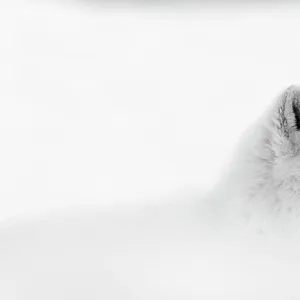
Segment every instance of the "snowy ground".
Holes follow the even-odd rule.
[[[16,216],[46,213],[50,210],[85,204],[103,206],[129,207],[181,198],[185,201],[198,198],[213,185],[223,164],[239,136],[265,109],[273,98],[287,85],[300,83],[299,66],[300,43],[298,37],[300,14],[295,6],[249,6],[233,9],[202,6],[191,2],[187,5],[122,5],[115,1],[113,5],[78,2],[1,1],[0,6],[0,83],[0,119],[1,153],[0,166],[0,220],[4,221]],[[226,234],[210,227],[204,229],[193,213],[180,207],[167,214],[164,209],[156,215],[134,217],[130,214],[77,213],[72,217],[53,217],[42,220],[33,219],[12,227],[2,227],[0,234],[0,298],[9,300],[48,299],[300,299],[300,291],[298,287],[299,265],[297,236],[272,239],[238,233]]]

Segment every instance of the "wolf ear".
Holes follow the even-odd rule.
[[[300,145],[300,86],[293,85],[288,88],[281,94],[277,100],[274,114],[272,119],[274,128],[272,138],[276,146],[274,150],[280,150],[280,155],[287,154],[294,154],[299,151]]]

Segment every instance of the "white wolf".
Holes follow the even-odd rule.
[[[11,300],[36,300],[40,299],[73,300],[120,300],[149,300],[176,299],[180,300],[205,299],[289,299],[300,295],[298,280],[299,276],[298,245],[284,251],[280,244],[260,248],[261,255],[257,254],[257,247],[249,247],[247,238],[239,235],[231,248],[222,234],[220,239],[213,238],[208,231],[202,229],[203,222],[198,222],[203,216],[195,205],[182,211],[188,204],[184,203],[176,213],[171,209],[174,205],[150,210],[139,215],[114,213],[84,212],[68,214],[63,213],[52,216],[6,224],[0,228],[0,299]],[[280,95],[257,123],[246,133],[237,149],[227,172],[211,194],[210,198],[218,201],[210,201],[222,211],[226,205],[229,211],[236,210],[236,204],[255,214],[265,215],[264,206],[274,211],[297,210],[300,192],[300,88],[291,86]],[[287,258],[293,257],[293,265]]]
[[[300,87],[292,85],[285,90],[272,102],[269,108],[243,135],[233,155],[233,159],[228,165],[219,183],[212,192],[212,197],[221,200],[217,202],[223,208],[222,204],[232,205],[233,201],[244,209],[249,209],[253,214],[260,213],[266,214],[265,210],[262,213],[261,209],[272,209],[268,213],[272,212],[283,213],[290,212],[297,216],[300,208]]]

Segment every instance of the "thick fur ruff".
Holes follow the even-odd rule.
[[[300,87],[296,86],[290,86],[275,99],[268,110],[243,136],[224,175],[218,184],[214,191],[214,198],[226,203],[234,201],[245,208],[250,206],[253,213],[253,206],[257,207],[272,208],[272,211],[295,211],[299,212],[300,208]]]

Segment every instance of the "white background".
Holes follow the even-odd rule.
[[[220,174],[220,170],[241,134],[266,108],[275,96],[289,85],[299,83],[300,17],[299,8],[294,5],[281,6],[266,2],[240,5],[216,2],[210,6],[206,3],[170,1],[153,3],[147,1],[135,4],[103,1],[32,2],[26,1],[0,1],[0,221],[18,215],[28,215],[79,204],[115,205],[128,207],[148,202],[159,202],[163,199],[199,197],[211,187]],[[10,227],[0,226],[0,298],[9,300],[56,299],[144,299],[264,299],[299,299],[299,239],[280,238],[274,241],[269,236],[257,235],[252,243],[251,235],[239,235],[229,239],[221,233],[216,240],[200,226],[198,212],[169,215],[163,211],[151,212],[136,217],[90,213],[68,218],[63,215]]]
[[[20,214],[79,204],[121,204],[140,203],[147,200],[157,201],[170,195],[199,193],[210,188],[218,176],[221,167],[242,131],[263,112],[272,99],[288,85],[300,83],[299,64],[300,44],[299,40],[300,14],[297,6],[261,5],[236,5],[232,3],[210,6],[194,2],[172,5],[172,1],[154,4],[148,2],[132,5],[119,2],[98,1],[82,2],[38,2],[2,1],[0,9],[0,190],[0,219]]]

